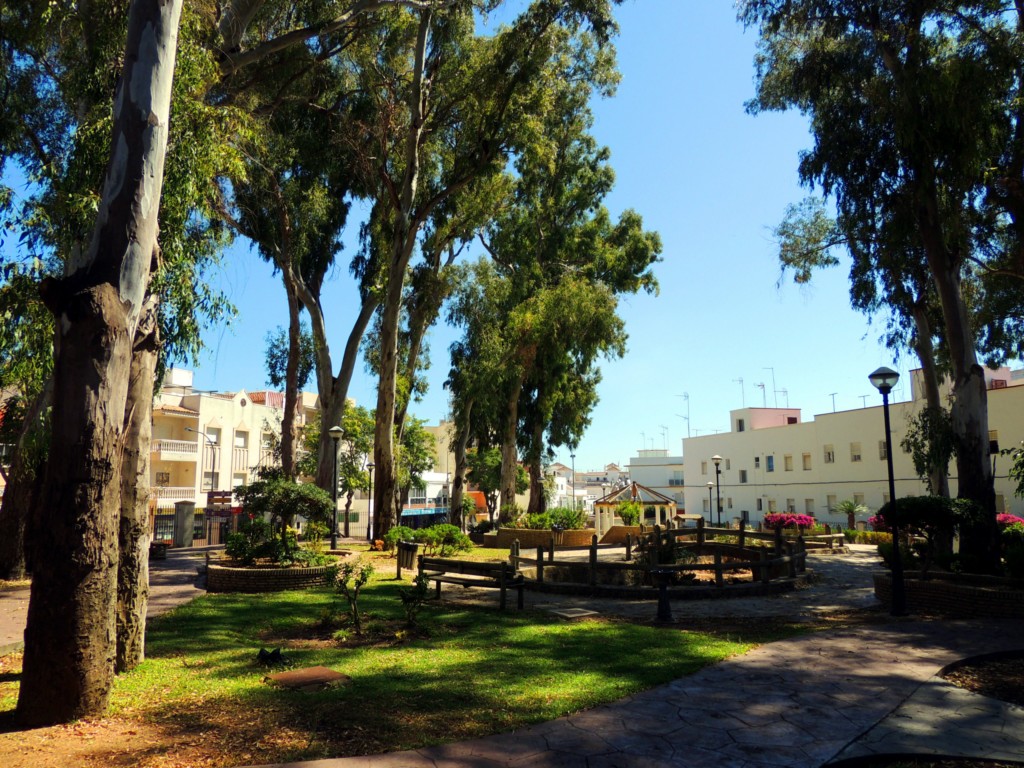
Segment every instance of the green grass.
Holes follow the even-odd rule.
[[[430,601],[422,611],[418,630],[406,630],[397,593],[408,584],[394,581],[384,562],[360,599],[366,633],[358,638],[343,626],[341,642],[319,628],[318,619],[332,604],[342,610],[342,599],[325,589],[264,595],[207,595],[149,624],[147,659],[136,671],[118,678],[111,702],[111,715],[159,723],[178,733],[204,732],[228,750],[256,743],[260,763],[401,750],[506,731],[598,705],[672,680],[750,648],[751,643],[727,641],[710,635],[604,620],[563,622],[541,612],[473,608]],[[296,668],[322,664],[352,677],[349,685],[312,694],[278,689],[263,681],[268,671],[254,663],[258,648],[282,646]],[[223,749],[215,764],[230,763]]]

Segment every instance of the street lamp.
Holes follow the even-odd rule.
[[[707,481],[707,485],[709,496],[708,510],[709,514],[709,524],[712,518],[713,509],[713,505],[712,490],[715,484],[711,481]]]
[[[369,491],[367,515],[367,540],[372,543],[372,530],[371,526],[372,516],[373,492],[373,474],[374,464],[372,461],[367,464],[367,468],[369,473]]]
[[[902,560],[900,550],[900,536],[897,513],[891,440],[889,405],[889,394],[900,378],[898,373],[886,367],[881,367],[869,375],[869,381],[882,394],[885,432],[889,495],[892,512],[890,524],[893,542],[891,573],[892,577],[892,596],[891,613],[894,617],[902,615],[906,612],[905,590]]]
[[[720,487],[720,476],[721,472],[720,465],[722,461],[722,457],[716,454],[711,458],[715,466],[716,478],[716,495],[717,523],[718,527],[721,527],[721,512]]]
[[[330,437],[333,441],[334,457],[332,488],[333,510],[333,520],[331,530],[331,550],[337,549],[338,510],[337,506],[338,498],[338,482],[339,478],[338,467],[338,457],[340,440],[343,434],[343,429],[339,426],[335,425],[328,430]],[[349,534],[348,525],[348,517],[346,513],[345,524],[345,537],[347,538]]]
[[[211,481],[210,490],[220,490],[214,487],[213,479],[216,474],[216,463],[217,456],[216,452],[217,444],[206,431],[194,429],[190,427],[185,427],[185,431],[197,434],[203,436],[210,447],[211,461]]]
[[[575,493],[575,455],[574,451],[571,451],[570,456],[572,463],[572,508],[574,511],[577,507],[577,503]]]

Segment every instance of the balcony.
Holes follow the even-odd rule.
[[[182,487],[156,486],[151,489],[151,494],[156,500],[156,505],[158,509],[173,508],[176,502],[181,501],[190,501],[197,502],[196,492],[193,487]]]
[[[157,459],[167,461],[179,461],[196,462],[198,458],[198,442],[194,441],[163,439],[156,439],[152,441],[151,452]]]

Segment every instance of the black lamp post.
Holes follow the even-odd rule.
[[[869,381],[882,393],[888,475],[889,497],[892,513],[890,525],[892,533],[893,547],[891,571],[892,581],[892,595],[891,614],[896,617],[905,614],[906,610],[905,590],[902,560],[900,550],[900,535],[896,504],[889,407],[889,394],[899,379],[898,373],[886,367],[881,367],[869,375]]]
[[[714,483],[708,480],[707,485],[709,495],[708,512],[709,513],[708,517],[709,525],[711,521],[713,513],[713,504],[712,491]]]
[[[338,459],[339,445],[343,432],[342,427],[335,425],[328,430],[330,436],[333,442],[334,456],[334,464],[332,488],[333,510],[331,533],[331,550],[337,549],[338,541],[337,537],[338,523],[338,512],[337,508],[338,496]],[[347,515],[345,536],[348,537],[347,522]]]
[[[721,515],[720,484],[720,476],[721,472],[720,465],[722,461],[722,457],[716,454],[711,458],[715,466],[716,478],[716,497],[717,523],[718,527],[721,527]]]
[[[571,487],[572,491],[572,509],[576,511],[577,503],[575,493],[575,454],[573,449],[570,454],[572,465],[572,483]]]
[[[367,516],[367,540],[372,543],[372,529],[371,525],[372,519],[373,489],[373,474],[374,464],[372,461],[367,464],[367,468],[369,473],[369,490]]]

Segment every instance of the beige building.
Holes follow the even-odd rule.
[[[785,511],[814,515],[822,521],[839,520],[831,511],[839,501],[850,499],[865,504],[873,513],[889,499],[883,411],[880,394],[876,406],[820,415],[805,423],[798,408],[745,408],[730,412],[730,432],[683,439],[686,466],[685,509],[695,513],[714,511],[716,491],[721,497],[723,522],[739,519],[758,521],[768,512]],[[995,449],[1017,446],[1024,437],[1024,370],[987,371],[990,439]],[[915,473],[910,455],[899,446],[910,418],[925,408],[916,370],[911,376],[911,400],[890,404],[896,496],[927,494],[926,484]],[[1024,500],[1013,496],[1015,485],[1007,476],[1009,457],[995,456],[997,509],[1024,516]],[[950,492],[956,493],[956,462],[950,464]],[[711,457],[722,456],[719,479]]]
[[[283,393],[263,391],[226,393],[199,392],[192,388],[192,371],[170,368],[154,403],[151,454],[151,486],[157,508],[172,509],[176,501],[191,501],[204,508],[208,491],[229,491],[252,480],[257,468],[275,464],[274,449],[280,438],[284,399]],[[302,393],[299,423],[303,424],[316,417],[316,396],[310,393]]]

